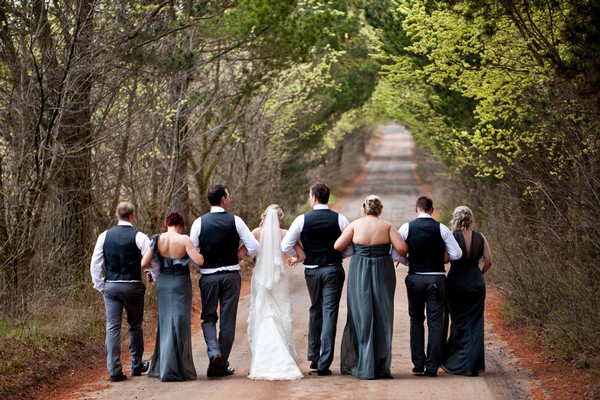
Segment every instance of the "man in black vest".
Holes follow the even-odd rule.
[[[423,373],[427,376],[436,376],[439,367],[443,337],[445,289],[446,280],[444,264],[450,260],[459,259],[462,255],[462,251],[449,229],[432,218],[434,209],[432,200],[426,196],[422,196],[417,199],[416,206],[417,219],[401,226],[399,232],[408,245],[408,262],[409,270],[405,282],[407,290],[410,321],[410,337],[411,357],[414,365],[413,373],[418,374]],[[428,337],[427,346],[427,355],[425,354],[424,331],[425,309],[427,314]],[[406,260],[393,251],[394,258],[406,264]]]
[[[308,361],[312,361],[309,368],[316,369],[319,376],[331,375],[330,366],[333,360],[337,321],[342,290],[345,278],[345,274],[342,264],[342,258],[351,255],[351,248],[344,251],[344,254],[334,249],[334,243],[349,223],[346,217],[329,209],[328,204],[330,193],[329,187],[324,182],[317,182],[311,186],[309,194],[310,204],[313,210],[296,218],[282,241],[282,251],[292,256],[291,263],[295,264],[296,253],[293,246],[300,241],[306,253],[305,265],[305,278],[311,301],[311,306],[309,312]]]
[[[230,202],[229,190],[223,185],[213,185],[208,192],[208,199],[211,206],[210,212],[195,220],[191,228],[190,237],[193,243],[204,256],[204,263],[200,270],[202,274],[199,283],[202,305],[202,329],[207,348],[209,362],[207,377],[219,377],[232,375],[236,370],[229,367],[228,360],[234,340],[238,303],[241,285],[240,268],[238,254],[241,240],[246,249],[247,255],[254,256],[258,251],[259,245],[242,219],[227,212]],[[220,317],[219,333],[217,338],[216,324]],[[216,312],[220,308],[220,315]]]
[[[149,247],[150,241],[146,235],[136,230],[132,224],[134,220],[134,205],[128,202],[122,202],[117,206],[116,213],[118,220],[118,225],[100,234],[95,245],[90,267],[94,288],[103,293],[106,312],[106,335],[105,348],[107,355],[107,367],[112,383],[128,379],[123,373],[120,357],[121,338],[120,338],[123,309],[126,311],[130,343],[129,347],[131,356],[131,372],[132,376],[138,376],[148,370],[148,362],[142,360],[144,349],[144,341],[142,328],[144,305],[145,286],[142,281],[141,270],[141,260],[143,255]],[[103,264],[105,268],[105,278],[101,277]]]

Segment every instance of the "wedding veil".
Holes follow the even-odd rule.
[[[277,211],[273,209],[269,209],[263,224],[260,236],[260,243],[259,254],[253,276],[257,284],[268,290],[272,288],[273,284],[277,282],[281,279],[281,274],[285,272],[283,254],[281,250],[281,238],[279,221]]]

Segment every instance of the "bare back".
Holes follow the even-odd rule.
[[[353,233],[352,242],[358,244],[372,245],[381,244],[391,243],[390,232],[393,228],[392,224],[385,220],[375,217],[366,216],[353,222]]]
[[[186,243],[189,238],[187,235],[183,235],[169,232],[166,232],[160,235],[158,243],[158,250],[160,254],[164,257],[169,258],[184,258],[187,254],[186,247]]]

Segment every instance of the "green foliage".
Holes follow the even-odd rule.
[[[598,2],[464,1],[397,0],[394,13],[375,11],[369,14],[370,21],[383,31],[382,38],[394,35],[402,45],[396,48],[386,43],[387,58],[382,56],[382,76],[368,106],[369,115],[380,120],[392,118],[408,125],[420,146],[443,160],[457,183],[463,184],[469,200],[487,224],[494,249],[499,251],[497,273],[513,304],[510,314],[543,327],[565,354],[573,351],[594,352],[598,339],[593,327],[600,317],[599,300],[590,266],[599,257],[598,228],[588,222],[598,219],[600,141],[598,67]],[[399,28],[402,32],[385,32]]]

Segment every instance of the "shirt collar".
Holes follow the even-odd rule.
[[[424,213],[419,213],[417,217],[418,218],[434,218],[430,215],[432,214]]]
[[[133,226],[131,222],[125,221],[120,221],[122,220],[118,221],[118,225],[131,226]]]
[[[210,211],[211,213],[220,212],[225,212],[225,209],[219,206],[212,206]]]
[[[329,206],[326,204],[317,204],[312,208],[315,210],[329,209]]]

